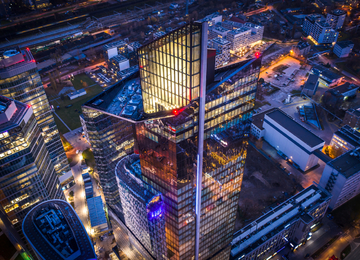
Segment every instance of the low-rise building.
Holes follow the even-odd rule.
[[[331,89],[334,91],[341,94],[344,98],[344,100],[345,100],[352,97],[356,96],[356,94],[359,88],[360,87],[356,85],[348,82],[347,82],[343,84],[333,88]]]
[[[104,205],[101,196],[96,196],[98,197],[94,197],[87,199],[87,203],[91,228],[92,229],[91,233],[100,233],[105,231],[108,230],[107,218],[106,217]]]
[[[346,16],[346,12],[342,10],[338,9],[334,9],[336,10],[333,10],[329,13],[328,13],[326,17],[326,21],[330,26],[332,28],[335,30],[340,30],[343,26]]]
[[[114,42],[104,45],[103,48],[104,56],[105,60],[110,60],[111,58],[120,54],[124,54],[125,53],[127,48],[127,44],[125,41],[121,40],[119,41]]]
[[[345,77],[337,74],[338,73],[333,72],[325,67],[321,66],[314,66],[311,71],[314,75],[315,74],[319,75],[319,82],[328,87],[332,87],[337,85],[341,83],[341,82],[344,78]]]
[[[67,95],[70,100],[72,100],[82,96],[86,95],[87,93],[85,89],[81,89],[77,90],[68,94]]]
[[[258,140],[264,136],[265,132],[263,125],[264,118],[266,114],[278,109],[279,108],[272,108],[272,109],[253,115],[252,120],[251,129],[250,134]]]
[[[311,229],[321,221],[325,214],[331,199],[330,194],[321,188],[314,185],[311,185],[275,208],[271,210],[253,222],[234,234],[234,238],[231,244],[231,260],[252,260],[269,259],[277,252],[279,252],[287,246],[291,247],[294,251],[312,237]]]
[[[302,126],[281,110],[277,109],[265,115],[263,125],[264,130],[265,128],[264,139],[280,153],[286,156],[290,162],[292,162],[295,167],[303,171],[307,171],[317,165],[318,161],[318,157],[315,155],[317,151],[322,149],[325,143],[323,140]]]
[[[303,93],[308,96],[311,97],[316,93],[319,83],[319,76],[315,74],[310,74],[306,82],[302,91],[302,93]]]
[[[124,70],[130,68],[130,64],[128,59],[125,56],[121,55],[117,55],[113,57],[110,60],[109,64],[109,68],[114,72],[119,72]]]
[[[83,180],[84,184],[85,192],[86,199],[93,197],[93,186],[90,176],[88,172],[87,172],[83,174],[82,175]]]
[[[359,108],[357,109],[348,109],[345,114],[345,116],[343,120],[343,124],[349,125],[352,128],[359,129],[360,127],[360,110]]]
[[[214,48],[216,51],[215,62],[215,66],[216,68],[224,65],[228,63],[230,59],[230,49],[231,43],[225,39],[218,37],[209,41],[208,45],[210,48]]]
[[[311,49],[311,45],[308,42],[304,41],[299,41],[297,45],[293,46],[292,49],[291,55],[298,58],[307,56]]]
[[[352,41],[348,40],[345,41],[337,42],[334,46],[333,52],[340,58],[348,57],[350,53],[351,53],[354,46],[354,44]]]
[[[309,39],[315,43],[316,45],[323,44],[335,44],[337,40],[339,33],[336,31],[328,24],[323,16],[319,14],[311,14],[307,16],[306,15],[303,26],[303,31],[307,34]]]
[[[345,125],[334,133],[330,143],[330,145],[336,148],[337,149],[341,149],[343,153],[347,152],[348,151],[353,150],[358,147],[360,147],[360,132],[359,132],[347,125]]]
[[[329,208],[333,209],[337,208],[346,202],[360,193],[360,152],[358,147],[358,149],[347,152],[327,163],[323,171],[322,176],[320,180],[319,185],[327,190],[332,196]]]

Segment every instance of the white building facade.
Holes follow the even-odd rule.
[[[336,9],[337,10],[333,10],[330,14],[329,12],[326,17],[326,21],[330,26],[332,28],[335,30],[340,30],[343,26],[346,16],[346,12],[342,10]]]
[[[312,14],[307,16],[306,15],[303,26],[303,30],[307,35],[308,33],[308,38],[313,41],[316,45],[323,44],[335,44],[339,35],[340,34],[336,31],[328,24],[323,16],[318,14]]]
[[[264,117],[263,127],[265,130],[264,138],[269,144],[282,153],[297,167],[303,171],[308,170],[317,165],[318,161],[318,157],[313,153],[317,150],[322,149],[325,143],[322,139],[318,137],[308,130],[299,124],[289,116],[280,110],[275,110],[267,114]]]
[[[335,209],[342,205],[352,198],[360,193],[360,153],[359,149],[355,150],[349,151],[348,152],[336,158],[328,163],[325,167],[320,180],[319,185],[327,190],[332,196],[332,198],[329,206],[331,209]]]
[[[351,41],[343,41],[335,44],[334,47],[333,51],[339,58],[343,58],[348,57],[350,53],[351,53],[354,46],[354,43]]]

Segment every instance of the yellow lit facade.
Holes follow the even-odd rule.
[[[178,30],[144,47],[139,50],[140,74],[143,93],[144,109],[145,113],[154,113],[179,108],[188,105],[191,100],[198,98],[199,94],[200,74],[200,49],[201,27],[193,24],[184,26],[182,29]]]

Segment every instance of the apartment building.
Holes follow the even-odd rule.
[[[345,41],[337,42],[334,46],[333,51],[339,58],[343,58],[348,57],[350,53],[351,53],[354,46],[354,44],[352,41],[349,40]]]
[[[307,34],[309,39],[315,43],[316,45],[325,44],[335,44],[339,35],[340,34],[336,31],[328,24],[323,16],[319,14],[311,14],[307,16],[306,15],[303,25],[303,31]]]
[[[333,10],[327,14],[326,19],[326,23],[328,23],[332,29],[337,30],[338,30],[342,29],[346,16],[346,12],[342,10],[338,9]]]
[[[226,65],[230,60],[230,49],[231,43],[225,39],[218,37],[208,41],[208,47],[213,48],[216,50],[215,63],[215,67],[217,68],[221,66]]]

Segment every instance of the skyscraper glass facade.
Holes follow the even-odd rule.
[[[60,138],[59,133],[52,114],[49,102],[45,93],[40,76],[37,70],[36,64],[30,51],[29,50],[25,50],[19,55],[23,57],[23,60],[12,65],[0,68],[0,94],[24,103],[31,105],[40,130],[41,129],[44,140],[49,151],[50,157],[55,167],[57,174],[61,175],[71,170],[70,169]]]
[[[181,28],[172,32],[153,42],[140,48],[138,52],[139,58],[141,83],[142,85],[144,109],[145,113],[153,113],[166,110],[179,108],[189,104],[191,100],[198,98],[199,94],[200,74],[200,57],[201,25],[197,24],[188,24]]]
[[[195,217],[196,177],[199,131],[199,91],[201,66],[214,66],[214,63],[201,63],[201,48],[206,48],[206,42],[201,39],[201,23],[191,23],[139,49],[140,86],[143,106],[139,105],[134,114],[128,115],[123,112],[133,101],[129,99],[128,103],[122,104],[123,108],[109,114],[111,105],[118,102],[114,92],[119,93],[132,84],[115,86],[84,106],[82,110],[105,111],[107,115],[122,121],[131,122],[133,127],[134,151],[139,154],[142,180],[161,193],[164,203],[165,227],[167,254],[168,259],[195,259]],[[251,118],[255,100],[255,95],[261,60],[254,58],[214,70],[207,67],[208,74],[206,84],[203,164],[199,259],[229,259],[230,243],[233,235],[246,154],[247,141],[250,131]],[[163,61],[161,57],[167,57],[168,63]],[[183,92],[179,89],[180,85],[184,85]],[[101,100],[102,105],[93,105]],[[196,48],[196,55],[191,48]],[[178,67],[180,62],[185,65]],[[182,97],[177,99],[179,92]],[[179,51],[185,48],[185,52]]]
[[[12,101],[17,108],[7,122],[0,121],[0,209],[5,217],[11,222],[17,232],[22,235],[21,224],[23,219],[29,210],[35,205],[42,201],[56,198],[61,199],[65,198],[61,188],[60,183],[56,174],[42,135],[31,107],[19,102]],[[0,95],[0,102],[5,103],[11,100]]]

